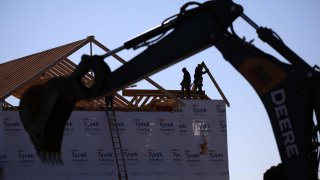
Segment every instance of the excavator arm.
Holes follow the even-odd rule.
[[[122,46],[103,55],[92,57],[94,59],[102,59],[123,49],[136,48],[143,46],[148,46],[146,49],[128,62],[111,73],[103,73],[108,76],[103,78],[103,82],[95,86],[95,95],[91,94],[89,98],[109,95],[144,78],[205,49],[214,46],[221,52],[223,56],[241,75],[245,77],[255,90],[261,99],[268,113],[278,147],[282,163],[278,166],[272,168],[265,173],[265,179],[286,179],[291,180],[312,179],[318,179],[318,168],[319,162],[318,141],[320,110],[320,77],[319,68],[310,66],[286,46],[281,40],[271,29],[260,27],[243,14],[243,8],[229,0],[217,0],[206,2],[202,4],[193,2],[188,3],[181,8],[180,13],[166,20],[159,26],[127,42]],[[256,29],[259,37],[269,44],[283,56],[289,63],[281,62],[276,58],[262,51],[253,45],[238,37],[233,31],[232,22],[240,16]],[[52,151],[49,145],[41,145],[37,146],[40,153],[44,150],[50,152],[43,159],[52,159],[57,150]],[[24,118],[24,111],[29,107],[23,106],[20,111],[22,122]],[[196,7],[188,9],[191,5]],[[67,121],[67,118],[59,121]],[[99,76],[99,72],[94,75]],[[46,130],[41,132],[46,134]]]
[[[106,57],[122,49],[137,48],[143,46],[148,46],[147,49],[116,70],[110,75],[104,88],[103,92],[117,91],[127,86],[166,68],[197,53],[214,45],[236,18],[240,16],[243,11],[242,7],[230,1],[209,1],[203,4],[193,3],[194,2],[188,3],[182,7],[180,13],[170,20],[166,20],[158,27],[149,31],[144,34],[133,39],[127,42],[122,46],[102,56],[102,57]],[[147,41],[157,36],[161,37],[157,42],[152,44],[153,41]],[[188,10],[185,9],[190,5],[195,5],[199,7]],[[161,38],[168,31],[172,31],[165,36]]]
[[[319,85],[319,72],[307,66],[303,63],[296,65],[284,63],[272,56],[263,52],[250,44],[246,44],[243,40],[233,35],[223,38],[225,39],[215,45],[223,55],[226,60],[228,60],[239,73],[246,78],[257,93],[261,99],[268,113],[277,144],[282,162],[278,169],[279,174],[283,174],[277,179],[317,179],[318,167],[318,138],[315,125],[313,118],[314,111],[319,112],[319,106],[315,105],[315,101],[319,101],[318,95]],[[275,179],[273,175],[269,176],[269,171],[266,175],[267,179]],[[316,119],[320,120],[318,114]]]

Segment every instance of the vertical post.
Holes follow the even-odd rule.
[[[5,156],[6,151],[5,153],[6,148],[4,147],[6,147],[5,140],[5,131],[3,119],[3,102],[5,101],[0,99],[0,156],[4,155],[5,157],[6,155]],[[0,177],[3,177],[5,180],[4,173],[4,168],[3,166],[7,165],[5,164],[2,166],[0,166]]]
[[[0,117],[1,117],[3,110],[3,102],[4,101],[0,100]]]
[[[92,42],[90,41],[89,45],[90,43],[90,56],[92,56]]]
[[[92,42],[91,40],[89,44],[90,46],[90,56],[92,56],[93,55],[92,50]],[[93,77],[94,75],[94,74],[92,70],[90,69],[89,75],[90,73]],[[91,85],[92,85],[92,84],[91,83]]]

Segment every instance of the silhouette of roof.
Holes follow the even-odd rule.
[[[4,99],[13,93],[17,98],[21,97],[22,91],[19,89],[27,84],[34,83],[35,80],[44,79],[47,74],[62,75],[68,75],[67,68],[72,62],[66,59],[70,55],[88,43],[92,37],[88,37],[88,38],[77,41],[54,48],[17,59],[1,64],[0,65],[0,99]]]
[[[67,76],[72,73],[76,66],[75,63],[68,59],[68,57],[89,43],[93,43],[106,52],[110,51],[108,48],[99,42],[92,36],[88,36],[87,38],[57,47],[37,53],[16,59],[0,64],[0,100],[4,102],[5,99],[11,95],[19,99],[20,99],[23,93],[30,87],[36,84],[42,83],[54,77]],[[118,108],[124,108],[135,109],[140,107],[135,96],[130,102],[116,92],[114,100],[114,105]],[[81,101],[76,104],[76,108],[90,109],[95,110],[101,108],[105,108],[104,98],[87,101]],[[180,104],[182,101],[168,92],[158,84],[148,77],[144,79],[159,89],[159,92],[165,94],[169,98],[175,99]],[[83,79],[85,84],[89,85],[93,83],[94,77],[88,73]],[[127,62],[116,54],[112,57],[124,64]],[[7,103],[4,107],[11,107],[11,105]],[[149,101],[145,100],[144,106]],[[139,101],[143,98],[139,96]]]
[[[89,43],[94,43],[98,46],[106,51],[110,50],[96,40],[95,41],[94,36],[88,36],[87,38],[57,47],[37,53],[27,56],[16,59],[0,64],[0,100],[4,100],[11,95],[19,99],[20,99],[22,95],[30,86],[47,81],[49,79],[55,77],[63,76],[67,76],[72,73],[76,66],[75,63],[68,59],[68,57],[81,48]],[[97,108],[106,106],[103,99],[94,99],[96,100],[85,101],[81,101],[76,104],[76,107],[81,108]],[[115,104],[119,106],[125,106],[129,103],[127,100],[119,95],[116,95],[115,100]],[[83,79],[85,84],[89,84],[93,82],[94,77],[88,74]]]
[[[70,43],[47,50],[27,56],[16,59],[0,64],[0,99],[4,108],[16,109],[17,108],[4,101],[7,97],[12,96],[20,99],[23,93],[30,87],[36,84],[42,83],[54,77],[68,76],[74,71],[77,65],[72,61],[67,58],[86,45],[90,43],[91,55],[92,53],[92,43],[94,44],[106,52],[110,51],[108,48],[99,42],[92,36],[88,36],[87,38]],[[149,111],[152,104],[157,103],[162,106],[162,103],[166,104],[169,99],[171,104],[173,101],[175,106],[178,104],[183,105],[185,104],[180,100],[186,98],[180,91],[174,90],[166,90],[150,78],[146,76],[145,80],[154,86],[159,90],[135,90],[123,89],[122,91],[124,96],[133,97],[129,100],[116,92],[114,98],[114,106],[119,109],[126,110],[136,110]],[[96,110],[100,110],[105,109],[105,102],[104,98],[99,98],[91,100],[76,102],[75,109]],[[94,77],[91,73],[86,74],[82,80],[88,87],[94,83]],[[197,94],[192,91],[191,98],[202,99],[211,99],[205,94],[204,90],[201,94]],[[111,55],[121,63],[125,64],[127,62],[116,54]]]

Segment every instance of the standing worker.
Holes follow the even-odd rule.
[[[202,75],[206,73],[206,71],[202,71],[203,67],[203,65],[202,64],[198,64],[198,65],[195,70],[194,79],[194,84],[195,90],[196,92],[198,88],[198,91],[199,95],[202,91],[202,87],[203,85],[202,82],[203,84],[203,79]]]
[[[186,90],[188,98],[190,97],[190,90],[191,78],[190,74],[186,68],[184,67],[182,70],[183,74],[184,73],[182,82],[180,83],[182,92],[183,95],[185,90]]]

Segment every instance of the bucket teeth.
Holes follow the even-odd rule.
[[[38,155],[42,163],[55,166],[63,165],[64,164],[62,159],[61,157],[61,153],[55,152],[51,152],[42,151],[38,152]]]

